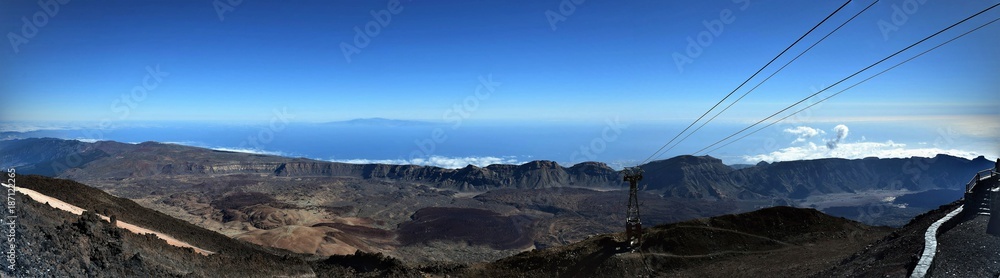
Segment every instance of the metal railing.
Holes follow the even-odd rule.
[[[966,192],[971,193],[973,188],[977,185],[979,181],[991,178],[996,175],[1000,175],[995,169],[987,169],[978,172],[973,178],[966,186]]]

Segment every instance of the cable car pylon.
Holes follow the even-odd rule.
[[[624,177],[624,181],[628,181],[630,185],[628,205],[626,213],[626,221],[625,225],[626,231],[626,242],[629,248],[634,252],[637,247],[641,246],[642,228],[639,212],[639,203],[637,199],[638,182],[643,179],[643,170],[638,167],[630,167],[623,170]]]

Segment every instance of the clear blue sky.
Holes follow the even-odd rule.
[[[353,44],[356,26],[362,28],[392,1],[243,1],[220,17],[212,1],[72,1],[60,6],[26,43],[11,44],[11,34],[23,35],[23,20],[45,10],[35,1],[1,0],[0,29],[7,39],[0,47],[0,88],[5,104],[0,113],[4,121],[97,121],[110,118],[116,121],[177,120],[234,121],[267,121],[273,109],[287,109],[298,121],[317,122],[370,117],[439,120],[448,109],[474,95],[481,75],[502,84],[469,117],[484,120],[599,120],[617,116],[633,120],[692,120],[818,21],[844,1],[751,1],[744,11],[744,1],[583,1],[552,28],[545,12],[559,12],[562,1],[403,1],[387,25],[347,62],[340,43]],[[820,111],[823,117],[873,117],[983,115],[997,117],[1000,23],[955,42],[834,99]],[[898,29],[884,36],[877,23],[882,20],[892,24],[893,6],[902,7],[909,1],[883,1],[797,61],[721,117],[724,122],[756,120],[851,73],[915,41],[999,1],[925,1]],[[731,10],[733,19],[692,62],[679,71],[672,54],[685,52],[689,38],[707,30],[703,22],[719,19],[722,10]],[[139,101],[126,95],[147,76],[147,67],[158,67],[168,75]],[[854,1],[801,46],[809,44],[871,1]],[[930,42],[936,43],[1000,15],[1000,7]]]
[[[435,120],[455,104],[474,94],[478,77],[491,75],[501,86],[481,104],[473,117],[486,119],[602,119],[611,116],[639,119],[694,119],[843,1],[751,1],[744,11],[742,1],[584,1],[553,30],[545,11],[559,12],[561,1],[403,1],[385,28],[347,62],[339,44],[353,42],[356,28],[374,19],[369,11],[387,9],[387,1],[296,1],[294,5],[272,1],[245,1],[225,12],[221,21],[212,1],[72,1],[62,6],[16,53],[9,43],[0,48],[2,90],[7,103],[1,113],[5,120],[98,120],[109,117],[125,120],[252,120],[269,118],[271,109],[287,107],[301,121],[324,121],[374,117]],[[934,52],[831,101],[830,116],[866,114],[870,109],[853,109],[858,105],[889,104],[878,112],[893,116],[913,114],[997,113],[1000,26],[992,26]],[[998,1],[927,1],[885,39],[877,23],[880,19],[892,24],[893,5],[901,7],[908,1],[883,1],[781,73],[723,116],[729,119],[755,119],[812,92],[809,87],[823,87],[951,23],[991,5]],[[702,21],[719,20],[721,10],[731,10],[733,20],[680,72],[671,54],[685,52],[688,38],[707,30]],[[1,1],[0,32],[20,34],[24,18],[43,10],[35,1]],[[121,111],[129,102],[113,102],[142,83],[148,67],[158,67],[169,75],[125,116]],[[871,2],[854,1],[831,21],[838,23]],[[981,23],[1000,16],[999,8],[971,23]],[[913,112],[912,104],[925,111]]]

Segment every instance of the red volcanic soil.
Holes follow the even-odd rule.
[[[486,245],[498,250],[526,248],[532,244],[530,226],[531,220],[521,216],[503,216],[495,212],[486,210],[466,208],[434,207],[419,209],[411,218],[412,220],[400,224],[398,231],[400,243],[407,245],[418,243],[425,243],[438,240],[443,241],[454,241],[465,242],[471,245]]]

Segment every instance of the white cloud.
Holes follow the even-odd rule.
[[[867,142],[863,136],[861,141],[855,142],[847,142],[846,139],[849,133],[849,127],[841,124],[834,127],[835,137],[825,142],[825,146],[810,142],[804,145],[787,147],[769,153],[743,156],[743,160],[748,163],[755,163],[761,161],[775,162],[780,161],[805,160],[827,158],[834,158],[857,159],[868,157],[891,158],[926,157],[933,157],[939,154],[944,154],[971,159],[983,154],[956,149],[946,149],[931,147],[924,147],[926,144],[917,144],[921,146],[914,148],[902,143],[897,143],[891,140],[883,142]],[[798,127],[794,129],[786,129],[785,132],[796,134],[793,130],[800,130],[807,131],[813,128],[805,127]],[[797,140],[793,143],[801,142]]]
[[[180,145],[197,147],[204,148],[209,148],[205,146],[205,145],[198,142],[192,141],[164,141],[163,144],[169,144]]]
[[[493,164],[521,164],[522,162],[513,157],[496,157],[492,156],[474,157],[455,157],[431,156],[427,158],[401,159],[333,159],[328,161],[356,164],[381,164],[404,165],[412,165],[433,166],[454,169],[463,168],[470,164],[480,167],[484,167]]]
[[[907,144],[897,143],[890,140],[885,142],[868,142],[840,143],[835,150],[819,146],[811,142],[806,146],[784,148],[770,153],[742,156],[747,163],[755,163],[761,161],[775,162],[780,161],[805,160],[827,158],[834,158],[857,159],[868,157],[891,158],[926,157],[933,157],[939,154],[943,154],[970,159],[980,156],[978,153],[955,149],[927,148],[907,148]]]
[[[283,152],[275,151],[269,151],[256,149],[238,148],[223,148],[209,148],[213,150],[223,151],[243,153],[258,154],[264,155],[285,156],[289,156]]]
[[[24,133],[40,131],[70,130],[79,130],[87,127],[78,124],[62,123],[40,123],[18,122],[4,122],[0,124],[0,132],[11,132]]]
[[[160,124],[137,122],[103,122],[81,121],[54,121],[50,122],[46,121],[38,122],[14,121],[0,121],[0,132],[29,133],[43,131],[61,131],[84,130],[112,130],[129,127],[133,128],[140,127],[158,127]]]
[[[804,142],[809,139],[818,135],[825,134],[824,130],[809,127],[805,126],[798,126],[794,128],[788,128],[783,131],[786,133],[796,135],[798,138],[791,143],[797,143]]]
[[[330,162],[335,162],[353,164],[389,164],[394,165],[409,164],[408,160],[400,159],[341,159],[343,160],[335,159],[331,159]]]
[[[480,167],[484,167],[493,164],[520,164],[525,163],[512,156],[497,157],[493,156],[471,157],[455,157],[431,156],[426,158],[402,159],[329,159],[326,161],[356,164],[379,164],[402,165],[411,165],[434,166],[444,168],[456,169],[463,168],[470,164]],[[278,151],[269,151],[257,149],[220,147],[206,147],[202,144],[195,142],[185,141],[187,142],[168,142],[166,143],[206,148],[222,151],[257,154],[281,156],[288,157],[292,155]]]

